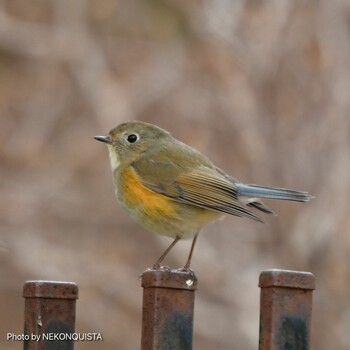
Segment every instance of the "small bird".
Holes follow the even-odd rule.
[[[225,214],[248,218],[260,222],[264,221],[250,209],[254,208],[268,214],[275,214],[272,210],[262,202],[260,198],[306,202],[313,198],[307,192],[241,183],[217,167],[205,156],[193,148],[177,140],[167,131],[157,126],[148,123],[137,121],[130,121],[119,125],[111,130],[107,136],[94,136],[96,140],[106,143],[108,147],[116,196],[119,202],[137,222],[152,232],[173,238],[172,242],[155,263],[152,269],[160,269],[163,259],[180,239],[193,237],[191,248],[187,261],[181,270],[190,271],[191,260],[198,234],[203,226],[220,218]]]

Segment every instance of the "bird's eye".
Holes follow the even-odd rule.
[[[127,141],[130,143],[135,143],[138,139],[138,135],[134,134],[130,134],[129,136],[128,134]]]

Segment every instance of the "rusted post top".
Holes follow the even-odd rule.
[[[42,298],[65,299],[78,299],[78,287],[74,282],[48,281],[36,280],[34,281],[28,281],[24,284],[23,291],[23,298]]]
[[[76,300],[78,297],[78,288],[76,284],[69,282],[42,281],[28,281],[24,284],[23,291],[23,295],[25,299],[24,350],[52,350],[56,349],[67,350],[72,350],[74,347],[74,341],[71,336],[75,330],[75,320]]]
[[[312,305],[312,292],[315,288],[315,279],[312,273],[306,272],[283,270],[266,270],[261,273],[259,281],[259,285],[261,289],[259,350],[276,350],[285,349],[308,350],[310,345],[310,329]]]
[[[315,278],[313,274],[309,272],[305,272],[286,270],[272,269],[263,271],[260,275],[259,282],[259,287],[263,288],[272,287],[292,288],[308,290],[315,290]]]
[[[194,294],[197,287],[197,279],[194,273],[186,272],[175,270],[146,270],[142,276],[143,298],[142,329],[141,350],[158,350],[171,349],[192,350]]]
[[[145,288],[154,288],[152,287],[161,288],[179,289],[188,290],[197,290],[197,278],[194,273],[176,270],[155,270],[149,269],[144,272],[142,276],[142,287]]]

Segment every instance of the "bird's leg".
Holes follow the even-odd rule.
[[[194,237],[192,243],[190,250],[190,252],[186,263],[182,269],[179,270],[183,271],[187,271],[192,272],[192,270],[190,268],[191,261],[194,249],[198,236],[198,233],[200,232],[197,232]]]
[[[170,245],[164,252],[156,262],[153,266],[154,271],[155,270],[157,270],[161,267],[160,266],[161,263],[169,252],[175,245],[180,239],[180,236],[176,236],[174,240]]]

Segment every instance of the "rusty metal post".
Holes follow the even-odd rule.
[[[265,270],[260,275],[259,286],[261,289],[260,314],[260,327],[259,350],[309,350],[310,346],[310,326],[312,306],[312,292],[315,288],[315,280],[314,275],[308,272],[303,272],[283,270]]]
[[[68,336],[75,332],[75,318],[76,300],[78,297],[78,288],[75,283],[65,282],[43,281],[28,281],[24,284],[23,291],[23,296],[25,299],[24,350],[52,350],[56,349],[65,350],[72,350],[74,347],[74,341]]]
[[[197,278],[193,273],[183,272],[175,270],[146,270],[142,276],[143,298],[142,331],[141,350],[192,350],[194,297],[197,286]]]

